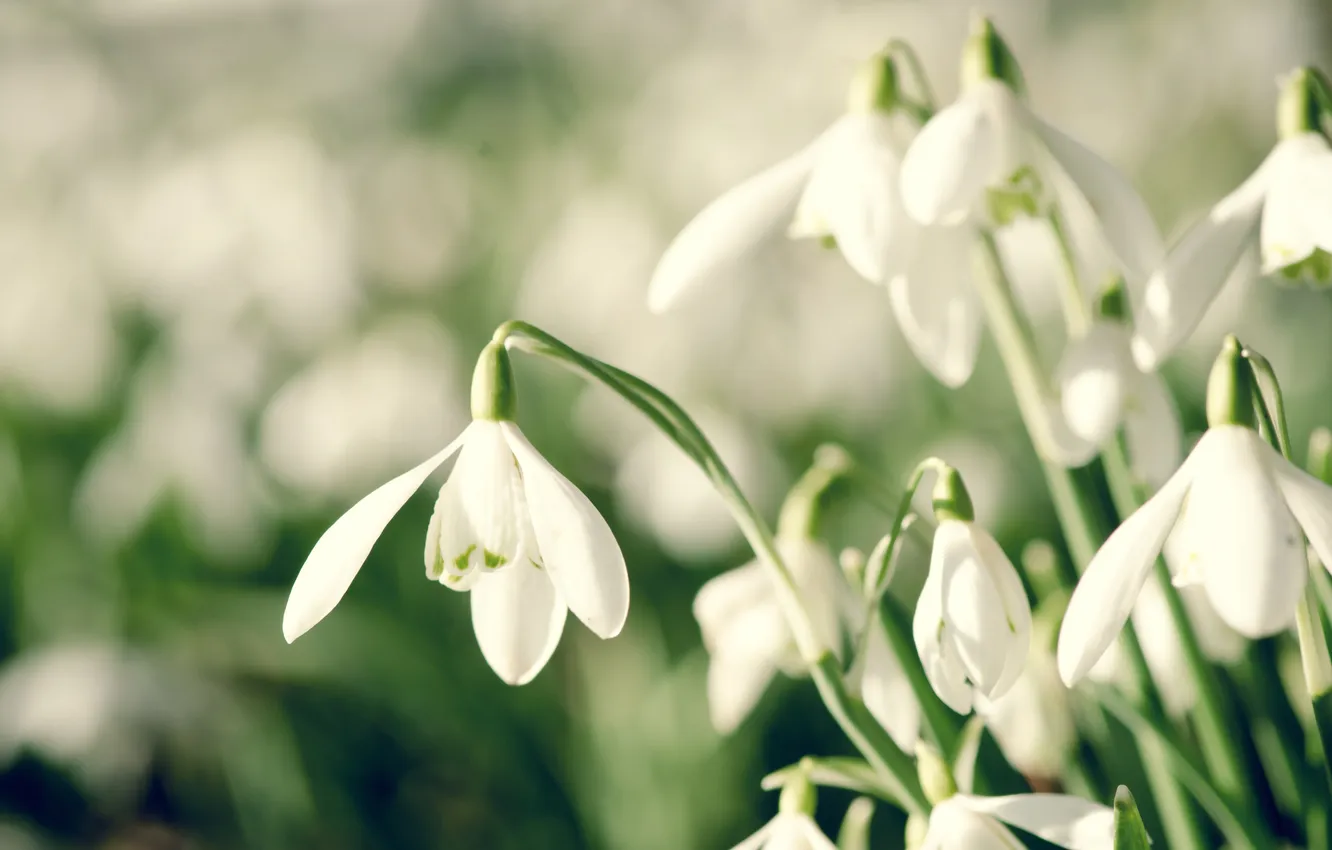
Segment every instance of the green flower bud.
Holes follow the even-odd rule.
[[[1209,375],[1206,401],[1207,419],[1210,427],[1235,424],[1251,428],[1256,428],[1256,419],[1253,407],[1253,388],[1251,370],[1242,353],[1242,345],[1232,333],[1226,337]]]
[[[1094,315],[1098,318],[1119,323],[1127,321],[1129,314],[1127,299],[1123,278],[1115,275],[1098,297],[1094,307]]]
[[[478,359],[474,372],[471,390],[471,411],[474,420],[512,421],[516,414],[516,389],[510,359],[503,343],[491,342],[486,345]]]
[[[962,88],[968,89],[983,81],[1000,80],[1017,94],[1025,93],[1025,84],[1022,73],[1016,59],[987,16],[976,14],[972,19],[970,32],[964,45],[961,66]]]
[[[815,788],[803,772],[797,772],[783,785],[779,800],[779,811],[783,813],[802,814],[812,817],[815,813],[817,802],[817,793]]]
[[[919,779],[926,797],[932,805],[937,805],[955,795],[958,789],[951,770],[949,766],[937,749],[924,741],[918,741],[916,747],[917,770]]]
[[[1332,484],[1332,430],[1321,426],[1314,429],[1310,436],[1306,461],[1306,469],[1313,475],[1325,483]]]
[[[932,495],[932,505],[936,518],[940,521],[951,519],[967,522],[974,522],[974,508],[966,488],[959,473],[950,465],[939,471]]]
[[[1318,91],[1320,80],[1317,70],[1307,67],[1301,67],[1296,69],[1283,80],[1277,106],[1277,132],[1279,138],[1285,139],[1306,133],[1320,131],[1323,110]]]
[[[873,55],[857,68],[848,90],[847,107],[849,112],[875,112],[890,113],[897,107],[899,100],[898,81],[895,62],[888,54],[880,52]]]

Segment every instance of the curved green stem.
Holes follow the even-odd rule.
[[[910,44],[901,38],[893,38],[886,43],[882,52],[889,55],[895,55],[903,59],[910,68],[920,97],[920,105],[924,114],[922,124],[936,111],[936,101],[926,73],[918,55]]]
[[[821,646],[797,591],[795,581],[778,550],[773,535],[746,497],[714,448],[686,412],[669,397],[637,377],[577,351],[541,329],[522,321],[509,321],[497,328],[493,340],[548,358],[611,389],[645,415],[702,468],[722,496],[747,541],[774,578],[782,608],[818,690],[832,716],[905,807],[912,813],[926,813],[930,808],[915,774],[913,762],[878,724],[860,700],[849,693],[836,658],[828,648]]]

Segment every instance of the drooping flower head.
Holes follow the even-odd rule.
[[[1255,431],[1255,386],[1237,339],[1229,336],[1212,370],[1208,388],[1208,429],[1179,470],[1108,538],[1086,569],[1073,594],[1059,637],[1058,658],[1061,677],[1070,686],[1087,674],[1122,629],[1155,562],[1170,536],[1179,555],[1168,562],[1176,584],[1200,584],[1219,617],[1234,630],[1252,639],[1274,634],[1291,625],[1308,575],[1304,536],[1326,564],[1332,553],[1332,488],[1295,466],[1279,454]]]
[[[1133,352],[1142,368],[1153,368],[1168,357],[1194,330],[1246,252],[1256,248],[1261,252],[1261,273],[1294,280],[1311,280],[1323,285],[1332,281],[1332,151],[1324,131],[1328,90],[1324,76],[1314,68],[1297,68],[1283,82],[1277,108],[1278,142],[1252,175],[1182,234],[1147,281],[1135,309],[1139,317]]]
[[[952,228],[922,228],[905,213],[898,183],[900,162],[916,128],[916,119],[903,107],[893,57],[881,52],[863,63],[851,85],[847,112],[804,149],[722,194],[689,222],[665,251],[649,283],[648,302],[653,312],[663,312],[746,256],[768,238],[783,231],[796,238],[810,238],[835,244],[848,264],[864,279],[887,286],[894,313],[910,347],[926,368],[947,386],[959,386],[971,376],[979,347],[981,316],[970,286],[969,233]]]
[[[625,561],[608,525],[588,499],[537,452],[515,423],[516,399],[509,357],[501,343],[490,343],[480,356],[472,385],[473,422],[444,450],[372,492],[340,517],[318,540],[293,584],[283,619],[283,633],[290,643],[325,617],[340,601],[385,527],[433,471],[455,454],[459,457],[438,498],[426,537],[425,564],[427,577],[453,590],[470,591],[474,629],[484,657],[499,676],[510,684],[526,684],[544,667],[559,642],[569,609],[601,638],[618,635],[628,613],[629,589]]]
[[[943,701],[958,713],[969,714],[977,697],[993,699],[1004,695],[1015,683],[1027,659],[1031,628],[1031,614],[1026,592],[1010,560],[989,533],[975,523],[970,499],[957,472],[949,467],[940,473],[934,492],[934,510],[938,521],[928,574],[917,604],[913,621],[913,637],[930,684]]]
[[[920,850],[1021,850],[1025,846],[1005,824],[1010,824],[1067,850],[1109,850],[1113,847],[1114,811],[1108,807],[1069,795],[1057,794],[1021,794],[1003,797],[953,796],[935,806],[929,817],[928,828]]]

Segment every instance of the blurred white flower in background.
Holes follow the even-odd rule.
[[[1010,691],[996,699],[978,702],[977,710],[983,717],[1006,759],[1025,776],[1056,779],[1062,774],[1065,763],[1078,739],[1067,691],[1060,680],[1052,648],[1043,637],[1032,641],[1025,667]]]
[[[391,470],[418,459],[466,425],[465,382],[461,380],[454,345],[443,327],[426,316],[387,316],[348,347],[330,352],[280,388],[260,417],[259,454],[278,481],[298,491],[304,497],[322,501],[357,494]]]
[[[114,323],[114,316],[96,267],[86,258],[78,232],[62,225],[55,211],[38,207],[0,210],[0,369],[0,390],[10,389],[21,399],[37,407],[68,416],[87,413],[101,403],[120,364],[121,347]]]

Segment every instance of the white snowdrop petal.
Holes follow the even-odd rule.
[[[766,238],[781,231],[791,218],[802,190],[816,161],[819,145],[818,139],[798,153],[737,185],[712,202],[687,224],[665,251],[654,272],[648,287],[648,306],[655,313],[665,312],[690,290],[712,281],[718,273],[747,255]]]
[[[1039,455],[1049,461],[1071,469],[1086,465],[1097,455],[1099,448],[1097,444],[1085,439],[1074,432],[1065,416],[1061,403],[1054,399],[1045,399],[1042,409],[1044,414],[1030,423],[1032,441]]]
[[[904,752],[913,752],[918,741],[921,721],[921,710],[905,672],[888,643],[880,617],[877,613],[870,623],[864,654],[860,688],[863,701],[871,713]]]
[[[1002,678],[1007,660],[1008,619],[1002,595],[995,581],[995,574],[983,561],[969,524],[953,520],[943,520],[935,535],[934,551],[941,574],[944,621],[947,625],[944,640],[953,644],[967,672],[967,677],[979,692],[989,695]]]
[[[482,572],[477,566],[484,562],[478,551],[481,547],[479,538],[463,505],[460,479],[456,473],[452,474],[441,489],[433,510],[426,537],[425,562],[427,577],[455,591],[469,591]]]
[[[1129,332],[1123,324],[1109,322],[1095,322],[1083,337],[1069,342],[1056,373],[1056,380],[1060,389],[1061,407],[1070,428],[1079,437],[1097,445],[1102,444],[1114,434],[1123,414],[1129,384],[1138,374],[1129,354]]]
[[[820,645],[839,651],[842,642],[841,595],[845,586],[844,578],[830,550],[824,543],[804,538],[787,538],[777,540],[779,552],[791,573]]]
[[[1135,326],[1133,353],[1141,370],[1154,371],[1194,330],[1257,234],[1265,196],[1273,175],[1282,165],[1278,147],[1245,182],[1213,207],[1204,218],[1190,226],[1169,250],[1163,262],[1150,276],[1141,292],[1130,288]]]
[[[501,427],[520,468],[532,525],[545,569],[571,611],[601,638],[612,638],[620,632],[628,615],[629,603],[629,579],[623,555],[606,521],[582,492],[566,479],[538,453],[514,423],[504,422]]]
[[[1316,249],[1332,250],[1332,151],[1321,134],[1309,133],[1280,142],[1287,152],[1273,176],[1264,207],[1260,233],[1263,273],[1269,274],[1282,267],[1305,259]]]
[[[774,818],[750,836],[732,848],[732,850],[758,850],[763,847],[774,830],[777,820]]]
[[[899,154],[894,146],[893,131],[889,117],[876,113],[849,113],[839,120],[826,136],[796,215],[796,223],[807,222],[804,229],[831,234],[849,265],[870,282],[883,282],[901,267],[912,245],[917,225],[906,216],[898,189]]]
[[[1302,537],[1269,469],[1275,468],[1276,454],[1253,429],[1233,425],[1213,427],[1202,437],[1208,448],[1207,463],[1199,465],[1181,523],[1181,533],[1207,595],[1220,617],[1239,633],[1254,639],[1286,629],[1293,621],[1308,570]]]
[[[699,625],[705,647],[710,651],[714,648],[719,637],[739,614],[751,608],[772,603],[775,599],[775,592],[772,586],[772,580],[763,566],[757,562],[751,562],[742,566],[722,573],[711,579],[700,588],[695,597],[692,610]]]
[[[1332,487],[1278,456],[1271,467],[1281,492],[1290,511],[1294,516],[1322,564],[1330,569],[1332,564]]]
[[[567,617],[567,609],[547,576],[524,557],[521,561],[484,575],[471,591],[471,605],[474,630],[483,655],[491,667],[502,680],[511,685],[522,685],[532,680],[546,664],[558,645]]]
[[[973,372],[978,355],[983,323],[979,302],[972,288],[971,247],[969,242],[973,235],[969,228],[925,227],[917,231],[917,246],[906,272],[891,279],[888,288],[893,313],[907,343],[920,362],[945,386],[955,388],[965,384]]]
[[[983,191],[996,166],[997,150],[993,122],[981,100],[965,96],[941,110],[922,127],[903,158],[900,175],[902,199],[906,210],[916,221],[926,225],[958,223],[965,218]]]
[[[1057,658],[1061,679],[1070,687],[1083,677],[1112,644],[1130,615],[1138,595],[1180,511],[1202,454],[1201,445],[1159,491],[1114,531],[1093,558],[1074,590],[1063,620],[1058,641]]]
[[[965,795],[956,795],[935,806],[930,815],[926,838],[922,845],[922,850],[1023,850],[1023,846],[1013,834],[995,819],[972,810],[964,801]]]
[[[980,562],[986,569],[998,593],[1006,621],[1004,630],[994,640],[997,649],[1001,644],[1005,657],[1002,674],[985,695],[989,698],[999,698],[1011,689],[1024,670],[1029,654],[1032,623],[1030,604],[1024,587],[1013,564],[992,536],[981,527],[970,523],[969,530]]]
[[[837,850],[836,845],[820,830],[815,822],[808,816],[800,814],[791,815],[792,833],[804,842],[800,844],[793,843],[790,850]]]
[[[997,818],[1045,840],[1071,850],[1105,850],[1113,844],[1114,813],[1112,808],[1069,795],[1057,794],[1021,794],[1001,797],[983,797],[959,795],[953,799],[970,810]]]
[[[972,707],[972,691],[949,644],[945,644],[941,639],[946,628],[943,616],[943,582],[942,555],[932,554],[930,567],[917,602],[913,618],[913,639],[927,677],[935,693],[952,709],[960,714],[968,714]]]
[[[478,568],[494,569],[510,563],[516,558],[526,520],[526,508],[518,469],[499,422],[478,420],[473,425],[467,442],[460,451],[458,461],[450,477],[457,482],[457,500],[475,537],[476,550],[450,553],[441,539],[441,553],[446,562],[463,555]]]
[[[1123,423],[1128,454],[1132,470],[1153,492],[1162,485],[1181,463],[1183,434],[1178,412],[1164,379],[1157,373],[1137,373],[1126,403]]]
[[[1142,280],[1160,265],[1165,253],[1161,234],[1145,202],[1122,173],[1088,148],[1026,111],[1030,127],[1091,209],[1107,244],[1118,258],[1128,278]]]
[[[431,474],[463,445],[471,431],[470,427],[444,449],[421,464],[391,480],[362,499],[344,514],[320,537],[300,570],[290,593],[283,617],[283,634],[289,644],[325,617],[338,603],[363,564],[375,542],[389,522]]]

